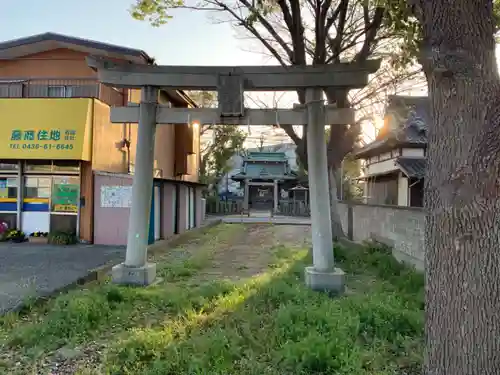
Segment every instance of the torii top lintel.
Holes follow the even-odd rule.
[[[325,88],[330,87],[346,89],[363,88],[367,83],[369,74],[377,71],[380,66],[380,60],[369,60],[363,63],[345,63],[316,66],[216,66],[163,66],[120,63],[101,57],[88,56],[86,61],[90,67],[97,71],[99,80],[104,84],[115,87],[134,88],[140,88],[144,86],[153,86],[166,89],[215,91],[221,86],[221,81],[239,79],[243,91],[292,91],[302,88]]]

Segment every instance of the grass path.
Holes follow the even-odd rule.
[[[348,274],[349,295],[333,299],[305,288],[302,279],[304,265],[309,263],[310,228],[297,226],[245,225],[228,224],[207,229],[203,235],[191,237],[184,243],[155,255],[161,284],[146,288],[119,287],[108,283],[96,284],[60,296],[22,316],[8,315],[0,319],[0,374],[77,374],[84,375],[115,374],[174,375],[189,374],[238,375],[326,374],[383,375],[408,374],[421,362],[422,312],[422,281],[420,276],[394,262],[390,256],[378,250],[357,251],[339,248],[336,253]]]

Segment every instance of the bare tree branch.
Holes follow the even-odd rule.
[[[275,30],[271,24],[262,16],[260,12],[256,9],[246,0],[237,0],[242,4],[246,6],[249,11],[256,13],[257,18],[262,25],[273,37],[280,45],[283,49],[291,61],[293,58],[293,53],[288,45]],[[244,22],[243,25],[244,27],[250,26],[249,22]],[[255,34],[252,32],[254,35],[259,34],[255,31]],[[251,26],[254,31],[255,29],[253,26]],[[268,48],[267,44],[265,48]]]
[[[339,9],[339,18],[338,25],[336,29],[337,33],[335,38],[329,40],[329,44],[331,51],[331,56],[332,56],[329,60],[333,62],[340,62],[340,55],[343,38],[344,31],[346,22],[347,12],[349,4],[349,0],[342,0],[338,7]]]
[[[365,40],[360,52],[356,56],[354,60],[357,61],[365,61],[368,57],[373,46],[374,41],[378,30],[382,22],[385,8],[381,7],[376,8],[374,16],[372,21],[370,23],[368,16],[368,9],[366,5],[364,7],[364,12],[366,13],[365,24]]]

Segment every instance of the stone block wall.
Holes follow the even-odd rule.
[[[425,214],[424,209],[395,206],[374,205],[351,203],[344,203],[339,203],[339,212],[345,233],[354,241],[361,241],[371,239],[387,244],[393,248],[393,255],[399,260],[413,264],[418,270],[423,270],[424,266],[424,234]]]

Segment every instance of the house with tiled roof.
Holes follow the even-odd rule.
[[[365,183],[364,197],[366,203],[419,207],[423,206],[424,179],[426,167],[427,132],[429,121],[429,103],[427,97],[393,96],[389,98],[384,119],[384,125],[374,141],[361,148],[355,153],[355,157],[364,161],[363,174],[363,179]]]

